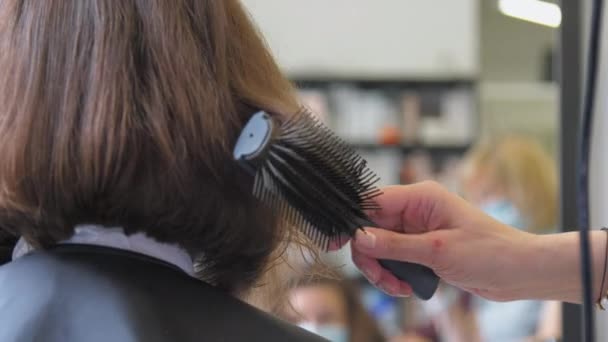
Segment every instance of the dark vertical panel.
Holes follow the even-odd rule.
[[[576,164],[578,153],[578,139],[580,122],[582,78],[582,47],[583,36],[582,1],[561,0],[562,20],[560,34],[560,45],[557,68],[558,78],[560,85],[560,170],[560,207],[560,224],[562,231],[576,230],[578,217],[576,202],[577,191]],[[565,304],[563,312],[564,342],[579,342],[582,337],[582,313],[580,305]]]

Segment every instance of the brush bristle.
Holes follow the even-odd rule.
[[[273,140],[263,161],[256,172],[253,194],[275,210],[289,222],[301,228],[306,235],[316,244],[326,250],[332,240],[337,240],[343,235],[351,235],[369,221],[365,211],[379,208],[373,199],[382,193],[375,185],[379,179],[367,166],[366,161],[362,158],[348,145],[314,117],[308,110],[302,109],[283,123],[278,134]]]

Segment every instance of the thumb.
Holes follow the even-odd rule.
[[[421,234],[407,234],[376,228],[366,228],[357,232],[353,241],[353,248],[362,254],[377,259],[386,259],[402,261],[420,264],[433,268],[438,255],[443,248],[443,241],[439,238],[435,236],[436,231],[429,232]]]

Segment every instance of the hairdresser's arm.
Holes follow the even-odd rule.
[[[401,260],[423,264],[431,268],[446,282],[489,299],[501,301],[524,299],[536,299],[557,300],[576,303],[582,301],[579,260],[579,241],[577,233],[569,233],[539,236],[527,233],[502,224],[489,217],[459,197],[447,191],[436,183],[426,182],[410,186],[396,186],[383,189],[384,194],[377,198],[382,210],[371,213],[373,220],[384,229],[366,228],[366,233],[358,232],[355,240],[352,244],[354,262],[371,282],[392,295],[409,295],[411,291],[409,285],[398,280],[378,264],[377,258]],[[594,274],[601,275],[604,259],[606,236],[604,232],[593,232],[591,240],[593,255]],[[594,296],[600,293],[601,276],[594,279],[595,287]]]

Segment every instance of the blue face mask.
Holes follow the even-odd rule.
[[[303,322],[297,325],[300,327],[324,338],[332,342],[348,342],[349,340],[348,332],[345,327],[337,325],[321,324],[317,324],[309,322]]]
[[[493,200],[481,205],[480,208],[488,215],[500,222],[520,229],[525,229],[526,227],[524,220],[519,211],[511,202],[505,199],[500,199],[498,200]]]

